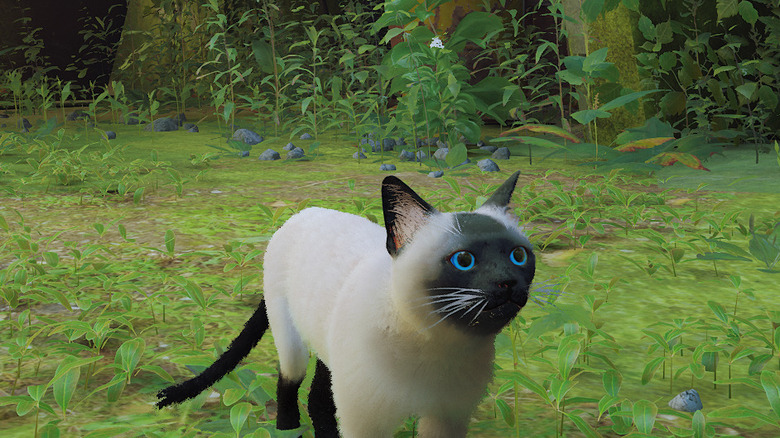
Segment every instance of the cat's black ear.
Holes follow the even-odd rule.
[[[521,172],[517,171],[506,180],[493,194],[488,200],[484,202],[483,206],[490,206],[490,205],[502,208],[508,206],[519,176]]]
[[[383,211],[387,233],[386,247],[391,256],[395,256],[404,245],[409,242],[416,231],[426,223],[427,216],[436,213],[435,209],[418,195],[408,186],[395,176],[387,176],[382,183],[382,201]]]

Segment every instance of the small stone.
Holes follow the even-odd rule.
[[[116,133],[113,131],[105,131],[106,138],[109,140],[116,139]]]
[[[433,155],[435,159],[444,161],[449,151],[449,148],[441,148],[435,151]]]
[[[26,131],[33,127],[32,126],[28,119],[24,118],[21,119],[21,120],[17,122],[17,127],[21,128]]]
[[[360,145],[364,145],[368,144],[369,140],[370,139],[365,138],[361,138],[359,143]]]
[[[304,156],[304,152],[302,148],[298,147],[295,147],[295,148],[289,151],[288,152],[286,156],[287,159],[296,159],[301,158]]]
[[[66,120],[68,121],[72,121],[84,119],[89,118],[88,114],[81,110],[76,110],[71,112],[66,116]]]
[[[362,152],[358,151],[357,151],[353,154],[353,158],[358,159],[363,159],[368,158]]]
[[[396,145],[396,141],[392,138],[384,138],[382,141],[382,147],[384,151],[391,151]]]
[[[280,154],[272,149],[268,149],[262,153],[259,157],[259,160],[269,160],[267,161],[275,160],[279,160],[280,158]]]
[[[498,159],[505,160],[509,159],[511,154],[510,153],[509,149],[506,147],[502,147],[497,149],[497,150],[493,152],[492,157],[494,159]]]
[[[177,131],[179,126],[178,122],[173,119],[166,117],[162,117],[155,120],[144,128],[145,131],[163,132],[170,131]]]
[[[284,149],[282,150],[290,151],[294,149],[295,147],[293,143],[291,142],[290,142],[282,148]]]
[[[438,171],[433,171],[428,174],[429,177],[436,178],[442,177],[444,173],[444,172],[440,170]]]
[[[186,130],[189,132],[195,133],[199,132],[199,128],[197,126],[193,126]]]
[[[477,162],[477,166],[483,171],[488,172],[493,172],[498,171],[500,170],[496,163],[494,162],[490,159],[484,159]]]
[[[231,139],[236,140],[243,141],[245,144],[252,145],[258,144],[264,140],[260,135],[253,131],[248,129],[241,128],[236,130],[233,135]]]
[[[491,153],[495,152],[498,148],[496,146],[487,145],[479,147],[479,149],[484,150]]]
[[[182,129],[188,130],[197,125],[193,124],[195,123],[188,122],[187,123],[183,123],[182,127],[184,128]]]
[[[437,148],[448,148],[448,144],[447,143],[440,140],[439,139],[436,143]]]
[[[394,171],[396,170],[396,166],[393,164],[383,164],[380,166],[380,170],[383,171]]]
[[[240,157],[248,157],[250,155],[250,151],[246,150],[244,151],[240,151],[239,154]]]
[[[313,139],[313,137],[308,133],[304,133],[304,134],[300,136],[301,141],[302,140],[306,140]]]
[[[418,151],[416,154],[416,160],[418,161],[422,161],[428,158],[428,156],[425,152],[421,151]]]
[[[130,125],[138,125],[139,123],[138,114],[134,112],[130,112],[124,116],[125,120],[125,124]]]
[[[477,143],[477,147],[480,148],[486,145],[482,140],[479,140]]]
[[[411,161],[414,159],[414,155],[411,151],[407,150],[402,150],[399,156],[399,159],[403,161]]]
[[[396,145],[399,146],[407,145],[405,138],[400,137],[396,142]]]
[[[703,409],[703,405],[700,397],[698,393],[695,389],[690,389],[680,393],[668,402],[668,406],[676,410],[684,412],[694,412]]]

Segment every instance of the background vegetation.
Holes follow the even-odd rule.
[[[497,340],[496,378],[471,424],[472,436],[776,436],[780,423],[780,323],[777,278],[780,255],[780,219],[776,194],[727,193],[693,182],[685,190],[664,188],[659,177],[684,165],[703,173],[750,157],[753,167],[780,173],[780,150],[777,145],[779,7],[769,0],[660,2],[584,1],[574,15],[560,1],[544,2],[527,11],[492,5],[470,13],[447,32],[434,26],[436,2],[396,1],[374,11],[360,2],[345,2],[339,15],[320,14],[316,3],[303,3],[284,13],[271,2],[183,2],[159,0],[146,11],[160,21],[154,28],[121,35],[134,41],[112,77],[97,76],[85,86],[65,79],[40,56],[42,42],[33,28],[20,45],[0,48],[0,55],[23,54],[24,63],[2,65],[0,104],[10,116],[0,130],[0,401],[4,432],[12,436],[289,436],[274,430],[275,355],[269,338],[242,367],[201,397],[177,410],[154,411],[151,406],[156,390],[209,364],[227,345],[260,298],[264,244],[287,217],[308,205],[326,206],[381,221],[378,163],[397,162],[381,146],[372,154],[371,145],[389,137],[407,139],[402,148],[431,157],[438,139],[449,147],[447,158],[397,163],[399,173],[438,208],[446,211],[475,209],[502,179],[460,163],[486,157],[477,140],[511,148],[509,167],[524,168],[514,204],[541,257],[535,300]],[[629,88],[610,46],[589,34],[617,11],[635,21],[639,89]],[[239,158],[250,146],[231,139],[236,127],[257,129],[275,149],[310,132],[305,158],[265,163]],[[117,30],[104,18],[84,27],[85,48],[71,66],[78,71],[118,48],[108,36]],[[201,134],[144,132],[143,123],[183,113],[197,121]],[[675,393],[695,387],[704,400],[704,410],[686,414],[665,407]],[[623,112],[645,115],[636,125],[611,133],[603,122]],[[570,55],[571,21],[580,22],[587,52]],[[751,178],[771,188],[778,174],[760,179],[741,166],[729,185]],[[414,418],[396,436],[415,436]],[[444,182],[423,176],[433,170],[445,170]],[[82,109],[83,115],[66,121],[68,107]],[[364,144],[368,159],[349,158]]]

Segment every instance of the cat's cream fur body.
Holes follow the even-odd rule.
[[[331,369],[334,399],[343,438],[389,438],[402,420],[410,415],[420,415],[420,438],[465,436],[470,415],[482,396],[491,377],[494,346],[492,337],[474,336],[448,324],[437,324],[423,305],[426,292],[415,285],[422,284],[422,276],[439,270],[425,268],[429,264],[441,263],[442,249],[453,245],[458,227],[453,213],[437,213],[430,216],[394,261],[385,249],[386,229],[361,217],[323,208],[308,208],[291,217],[274,235],[268,246],[264,263],[264,292],[268,316],[279,355],[281,373],[291,379],[304,378],[310,349]],[[515,221],[500,208],[484,207],[474,212],[492,216],[514,233],[523,236]]]

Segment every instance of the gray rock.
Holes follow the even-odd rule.
[[[147,125],[144,129],[146,131],[162,132],[171,131],[177,131],[179,126],[177,121],[171,118],[166,117],[162,117],[153,121],[153,123]]]
[[[262,153],[259,157],[259,160],[279,160],[280,158],[280,154],[272,149],[268,149]]]
[[[253,131],[248,129],[241,128],[236,130],[233,135],[231,139],[236,140],[243,141],[245,144],[252,145],[258,144],[264,140],[260,135]]]
[[[29,129],[32,128],[32,125],[27,118],[22,118],[21,120],[17,122],[17,127],[22,128],[23,132],[28,132]]]
[[[106,138],[109,140],[116,139],[116,133],[113,131],[105,131]]]
[[[425,152],[421,151],[419,151],[416,153],[416,157],[417,161],[422,161],[428,158],[428,156]]]
[[[188,130],[197,125],[193,124],[195,123],[186,122],[188,123],[183,123],[182,127],[184,128],[182,129]]]
[[[391,138],[386,138],[382,139],[382,146],[384,151],[391,151],[395,147],[397,143],[396,143],[395,139]]]
[[[369,139],[365,138],[361,138],[359,144],[361,145],[365,145],[369,143]]]
[[[441,148],[435,151],[433,155],[435,159],[444,161],[449,151],[449,148]]]
[[[304,133],[304,134],[300,136],[301,141],[302,140],[306,140],[313,139],[313,137],[308,133]]]
[[[487,145],[479,147],[479,149],[487,151],[491,153],[495,152],[498,148],[496,146]]]
[[[477,143],[477,147],[481,148],[482,147],[486,145],[482,140],[479,140]]]
[[[292,142],[290,142],[282,148],[284,149],[282,150],[289,151],[294,150],[295,146]]]
[[[197,126],[193,125],[193,126],[186,130],[189,132],[195,133],[199,132],[199,128]]]
[[[90,118],[88,114],[81,110],[75,110],[70,113],[66,116],[66,120],[68,121],[72,121]]]
[[[240,151],[239,154],[240,157],[248,157],[250,155],[250,151],[246,150],[242,151]]]
[[[394,171],[396,170],[396,166],[393,164],[383,164],[380,166],[380,170],[383,171]]]
[[[138,114],[134,112],[130,112],[124,116],[125,120],[125,124],[130,125],[138,125],[139,123]]]
[[[287,159],[294,159],[301,158],[305,155],[303,149],[299,147],[295,147],[295,148],[289,151],[288,152],[286,156]]]
[[[353,158],[358,159],[363,159],[368,158],[362,152],[358,151],[357,151],[353,154]]]
[[[484,159],[477,162],[477,166],[483,171],[488,172],[493,172],[498,171],[500,170],[496,163],[494,162],[490,159]]]
[[[509,159],[511,155],[509,149],[506,147],[501,147],[496,150],[492,155],[493,160],[494,159],[498,159],[505,160]]]
[[[400,137],[396,142],[397,147],[398,146],[407,145],[405,138]]]
[[[448,144],[447,143],[440,140],[439,139],[436,143],[437,148],[448,148]]]
[[[690,389],[680,393],[668,402],[668,406],[676,410],[684,412],[694,412],[703,409],[703,405],[700,397],[698,393],[695,389]]]
[[[411,151],[407,150],[402,150],[402,151],[399,156],[399,159],[403,161],[411,161],[414,159],[414,155]]]
[[[428,174],[429,177],[436,178],[442,177],[444,174],[444,172],[440,170],[438,171],[433,171]]]

